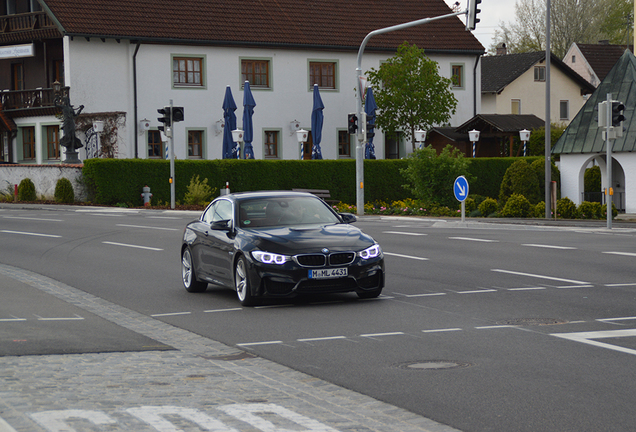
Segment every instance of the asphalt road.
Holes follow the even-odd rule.
[[[358,300],[355,295],[336,295],[268,303],[256,308],[242,308],[231,291],[210,286],[204,294],[189,294],[181,286],[179,252],[182,229],[195,214],[94,208],[22,209],[3,205],[0,210],[0,262],[36,272],[133,310],[425,416],[464,431],[630,431],[636,423],[633,401],[636,397],[636,271],[636,226],[617,226],[609,232],[603,225],[576,228],[495,224],[403,218],[364,218],[356,224],[377,239],[386,253],[387,285],[379,300]],[[47,316],[45,304],[17,304],[21,316],[31,306],[34,316]],[[59,304],[55,316],[69,318],[78,313]],[[87,339],[85,349],[99,349],[99,343]],[[10,314],[4,301],[0,311]],[[146,343],[139,339],[129,349]]]

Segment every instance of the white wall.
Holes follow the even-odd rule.
[[[309,87],[308,60],[322,59],[338,61],[338,90],[320,90],[325,107],[321,146],[324,159],[336,159],[338,155],[337,131],[346,129],[347,114],[355,111],[356,65],[357,53],[214,47],[200,46],[143,44],[140,48],[137,57],[138,120],[149,119],[153,129],[159,126],[157,109],[168,105],[171,98],[175,106],[184,106],[186,119],[174,127],[176,158],[186,159],[187,128],[204,129],[204,158],[209,159],[222,158],[222,134],[217,134],[215,123],[223,117],[222,105],[226,86],[230,85],[237,107],[237,124],[241,126],[243,93],[241,89],[240,57],[271,58],[272,88],[266,90],[252,89],[256,105],[254,113],[254,152],[257,159],[263,159],[263,131],[267,129],[280,130],[280,146],[283,159],[294,159],[298,157],[298,143],[290,128],[290,121],[298,120],[303,128],[309,130],[311,126],[312,92]],[[134,157],[134,114],[132,72],[132,59],[135,46],[124,40],[119,43],[109,40],[75,38],[71,41],[66,38],[67,84],[71,86],[71,103],[76,106],[83,104],[87,113],[118,111],[126,111],[126,126],[120,130],[122,142],[119,148],[120,157]],[[473,117],[473,70],[476,57],[448,56],[430,56],[439,63],[442,76],[451,77],[450,63],[463,63],[465,72],[465,87],[454,91],[458,101],[457,111],[450,121],[452,125],[459,125]],[[205,60],[205,88],[172,88],[171,54],[204,56]],[[364,72],[373,67],[377,69],[382,61],[391,56],[384,54],[364,53],[362,66]],[[384,136],[378,132],[375,139],[376,153],[379,158],[384,158]],[[146,133],[139,136],[138,156],[147,157]],[[482,87],[478,75],[477,88]],[[477,92],[479,108],[481,94]]]

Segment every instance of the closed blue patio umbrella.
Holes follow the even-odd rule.
[[[365,111],[367,118],[367,122],[369,125],[367,132],[369,134],[369,139],[365,147],[365,159],[376,159],[375,152],[375,148],[373,142],[375,121],[376,119],[376,110],[378,107],[375,101],[373,94],[372,87],[367,87],[367,93],[365,99]]]
[[[252,143],[253,139],[253,129],[252,116],[256,105],[250,87],[249,81],[245,81],[244,88],[244,96],[243,103],[244,107],[243,116],[244,146],[244,159],[254,159],[254,155]]]
[[[233,98],[230,86],[227,85],[225,95],[222,107],[224,112],[224,123],[222,155],[223,159],[238,158],[239,150],[239,144],[233,142],[232,134],[232,130],[236,129],[236,118],[235,111],[237,107]]]
[[[322,135],[322,130],[324,118],[323,110],[324,106],[319,93],[319,88],[317,84],[314,84],[313,93],[313,105],[311,117],[311,131],[313,143],[312,152],[312,159],[323,159],[320,146]]]

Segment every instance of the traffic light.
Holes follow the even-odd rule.
[[[370,130],[375,128],[375,125],[373,124],[369,121],[370,119],[367,117],[369,120],[367,120],[366,125],[366,136],[368,140],[372,139],[375,135],[375,132],[370,132]]]
[[[177,122],[184,121],[184,108],[182,107],[172,107],[172,122]]]
[[[354,114],[348,114],[348,130],[349,134],[355,134],[357,133],[358,125],[358,119],[356,115]]]
[[[622,124],[625,119],[623,112],[625,108],[624,104],[618,101],[612,101],[611,113],[612,121],[612,127],[620,127],[621,131],[623,126]]]
[[[171,110],[170,107],[163,107],[165,108],[158,109],[157,112],[163,115],[157,119],[160,122],[164,124],[162,125],[157,128],[161,131],[165,131],[165,128],[169,128],[171,126],[172,122]]]
[[[482,11],[476,7],[480,4],[482,0],[468,0],[469,4],[468,5],[468,10],[466,22],[466,30],[474,31],[477,23],[481,20],[476,16]]]

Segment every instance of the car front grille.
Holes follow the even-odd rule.
[[[319,254],[310,254],[296,255],[294,258],[299,265],[305,267],[323,267],[327,265],[336,266],[341,266],[349,264],[353,262],[356,256],[355,252],[337,252],[329,255]]]
[[[295,256],[296,260],[298,264],[304,267],[322,267],[326,265],[326,256],[323,254],[308,254],[304,255],[299,255]]]

